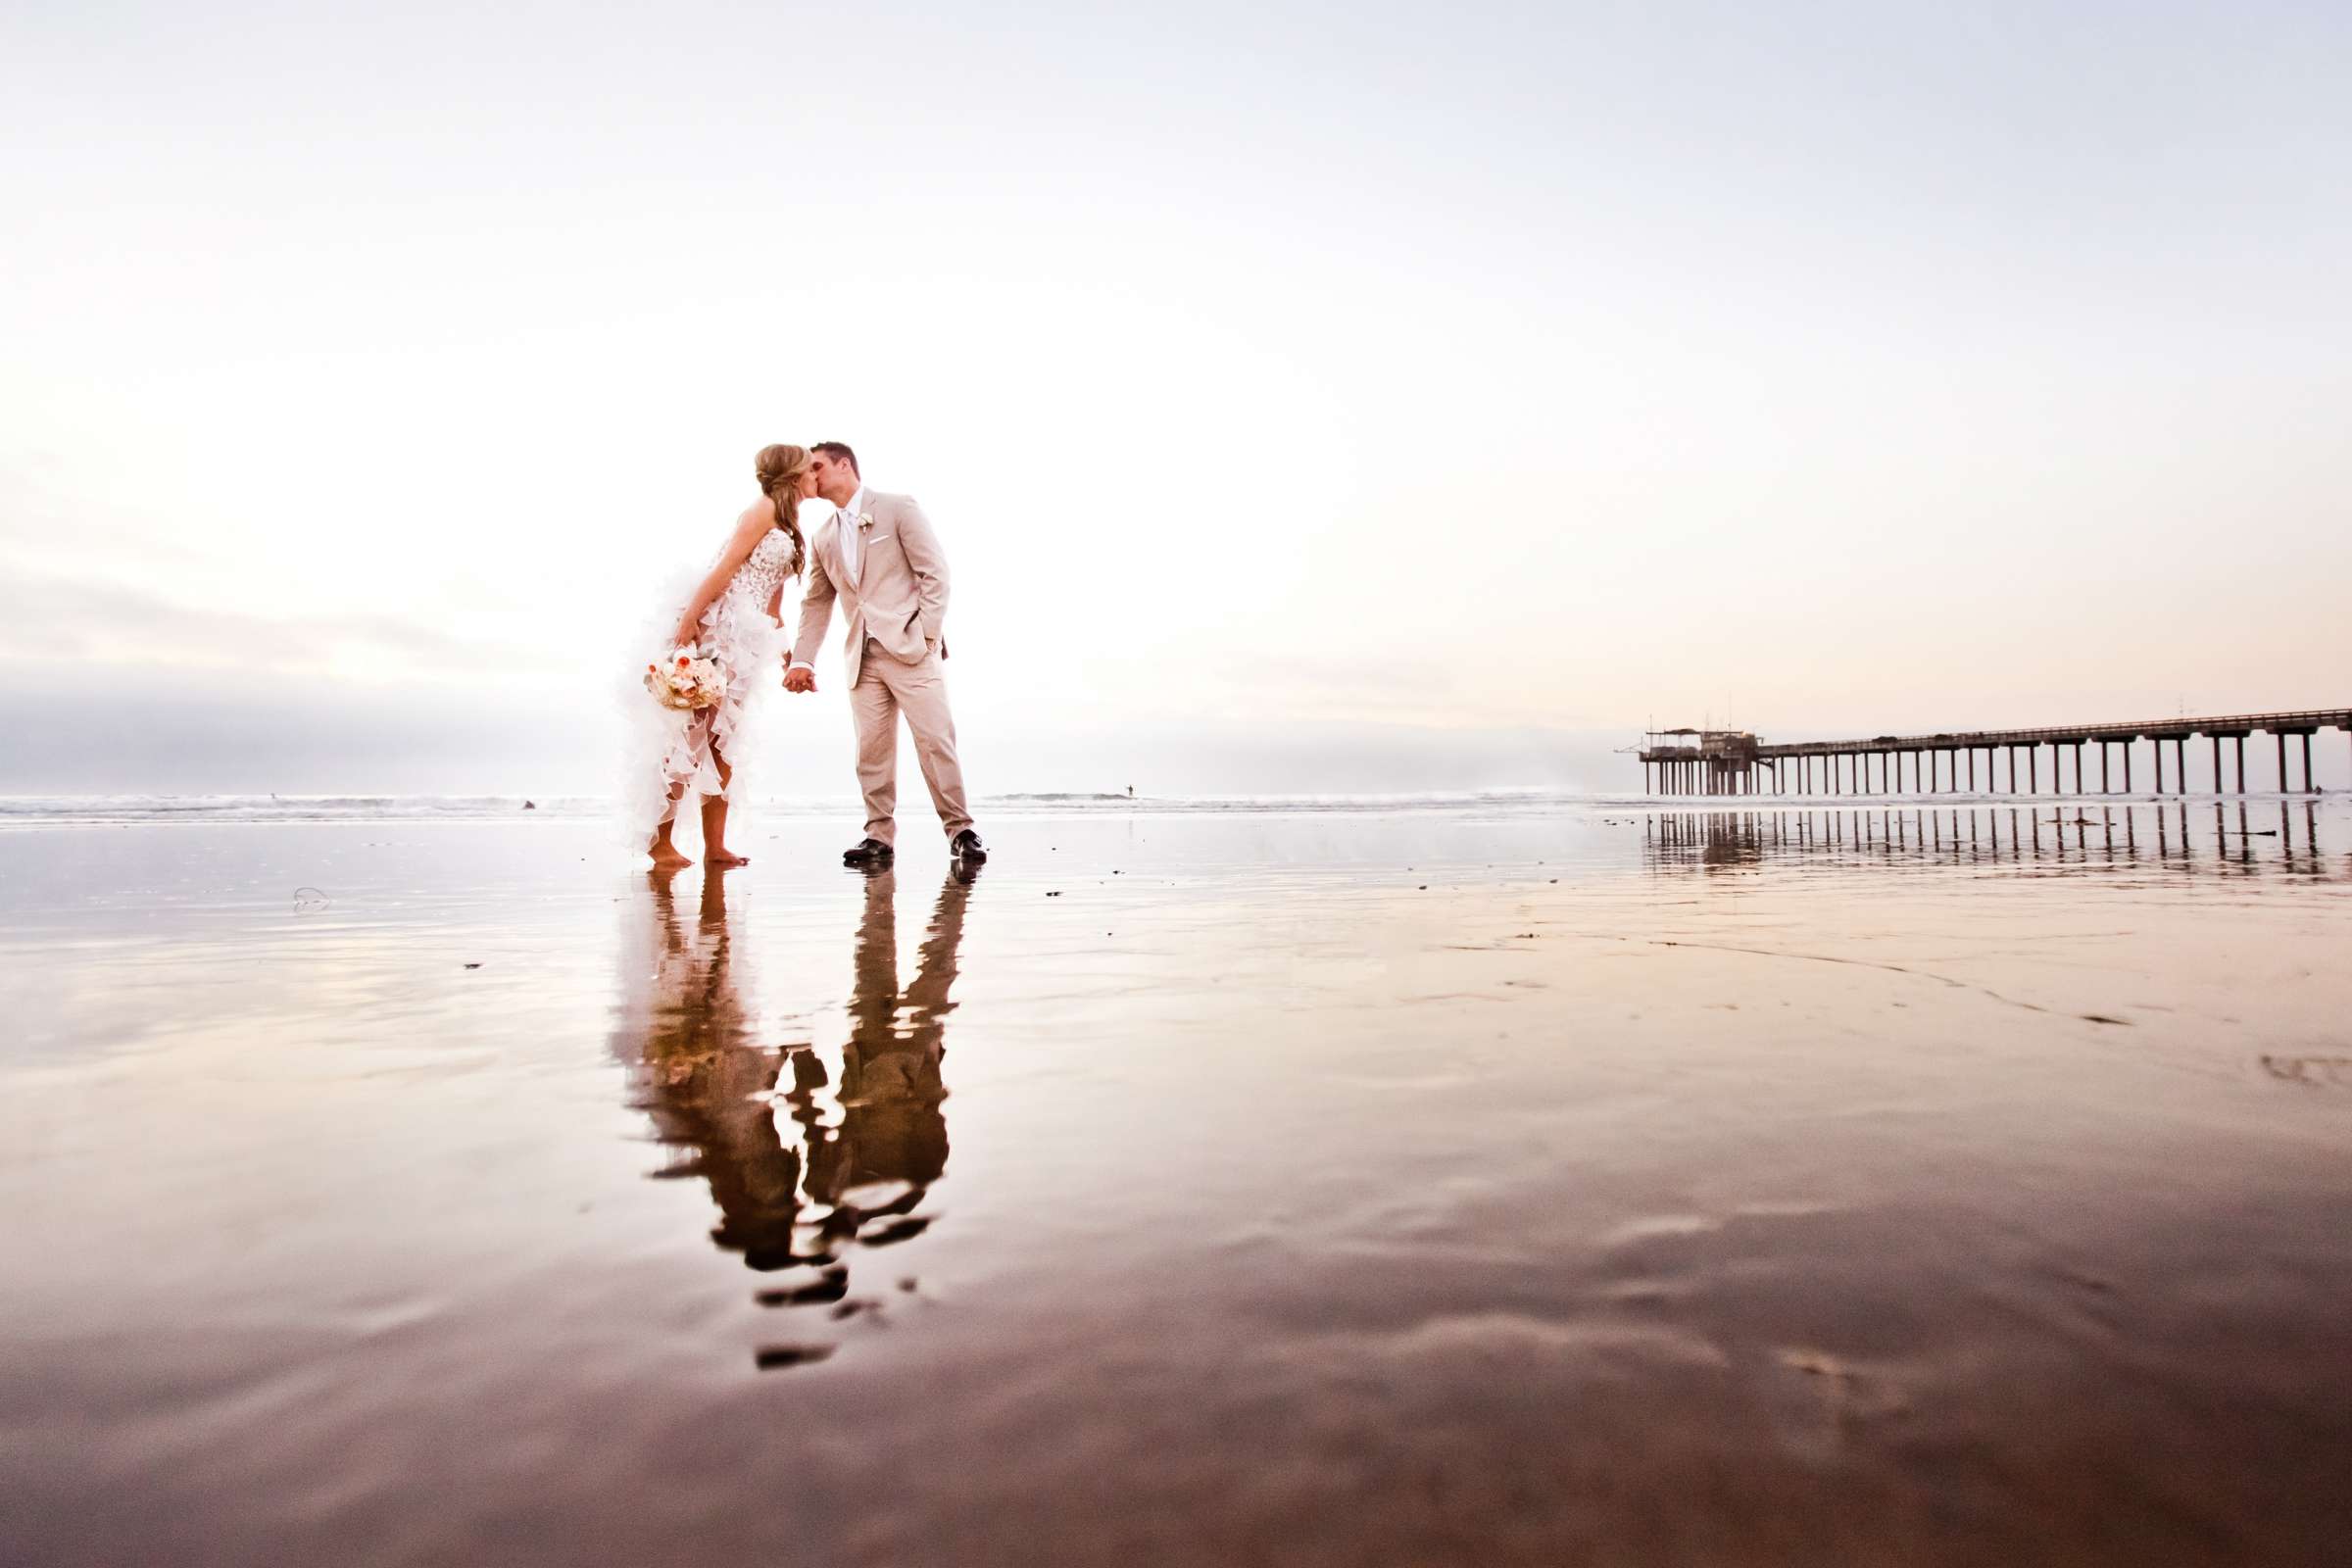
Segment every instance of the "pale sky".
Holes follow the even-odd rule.
[[[1,788],[89,788],[369,786],[484,790],[542,771],[587,789],[655,584],[716,551],[765,441],[850,440],[875,485],[921,499],[954,563],[951,683],[982,791],[1090,787],[1125,773],[1268,788],[1243,758],[1294,750],[1285,784],[1637,782],[1541,761],[1643,725],[1726,717],[1780,738],[2351,703],[2352,407],[2352,10],[2332,5],[1059,6],[266,7],[20,3],[0,23],[0,724],[24,736]],[[839,679],[766,715],[782,743],[847,775]]]

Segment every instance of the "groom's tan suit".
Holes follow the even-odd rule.
[[[941,665],[947,654],[943,626],[949,599],[949,570],[936,534],[912,498],[864,490],[821,528],[809,554],[807,587],[793,656],[794,664],[810,664],[824,638],[837,597],[846,615],[846,669],[858,741],[858,772],[866,805],[866,835],[885,844],[895,843],[898,715],[904,711],[926,784],[949,839],[972,825],[956,751],[956,737]],[[857,539],[845,548],[843,529],[856,529]]]

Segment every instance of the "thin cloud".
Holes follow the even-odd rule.
[[[562,669],[521,645],[467,640],[421,623],[382,615],[272,617],[188,606],[122,583],[0,572],[0,598],[13,608],[0,621],[0,662],[37,667],[68,662],[118,668],[227,669],[308,676],[335,670],[360,676],[384,669],[421,680],[443,679],[493,666],[509,677]]]

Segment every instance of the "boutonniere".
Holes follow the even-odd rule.
[[[871,527],[874,521],[873,515],[869,513],[860,513],[857,517],[858,526],[862,530]]]

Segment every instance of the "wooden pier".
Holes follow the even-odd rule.
[[[2311,740],[2321,729],[2335,728],[2352,735],[2352,708],[2134,722],[1767,744],[1748,731],[1687,729],[1650,731],[1641,752],[1646,793],[1662,796],[1877,796],[1974,793],[2028,794],[2130,794],[2133,788],[2133,747],[2144,742],[2152,748],[2154,794],[2186,794],[2188,744],[2199,737],[2211,743],[2216,794],[2247,794],[2246,739],[2259,733],[2276,739],[2278,793],[2317,793]],[[2099,789],[2091,792],[2086,783],[2084,748],[2098,746]],[[2301,786],[2290,785],[2290,739],[2300,741]],[[2048,790],[2044,790],[2040,754],[2049,752]],[[2006,785],[1996,778],[1996,763],[2006,759]],[[2230,760],[2235,762],[2234,788],[2226,777]],[[2072,760],[2072,789],[2067,788],[2066,763]],[[2166,747],[2174,748],[2168,778]]]

